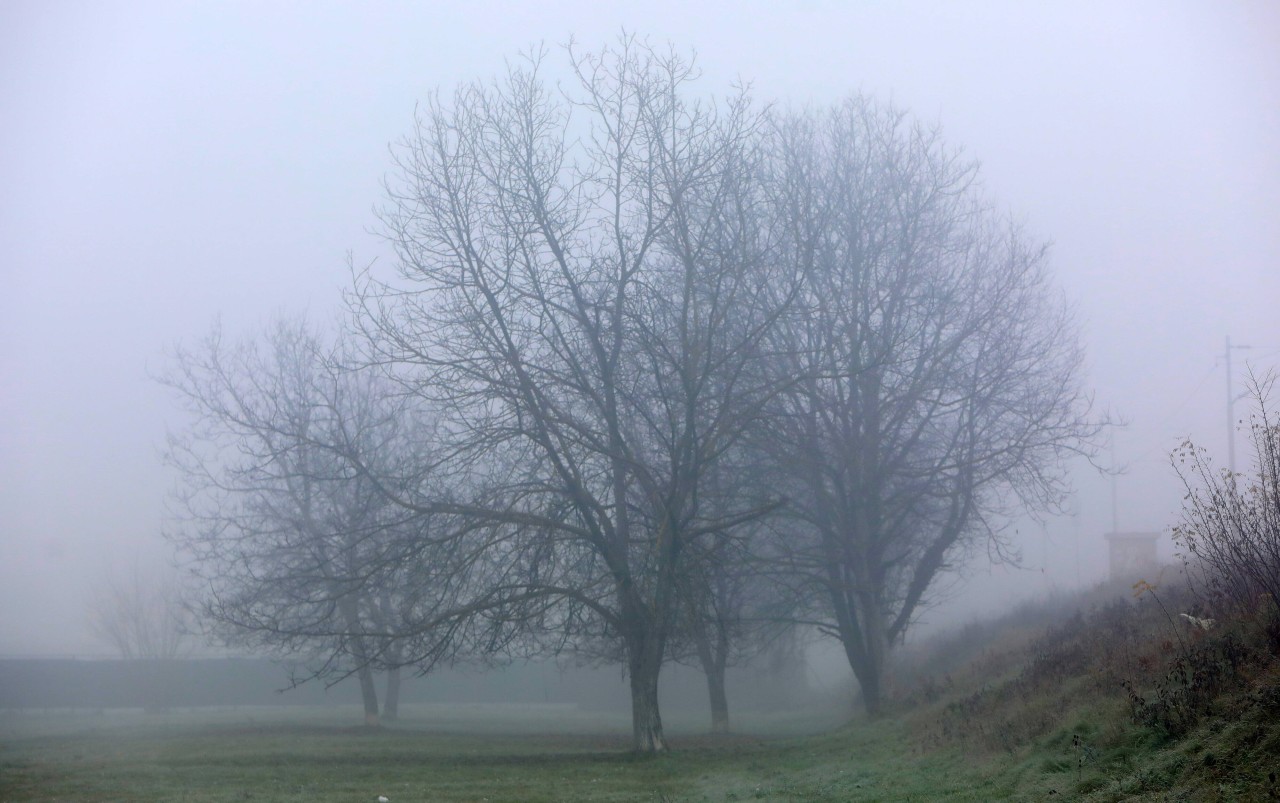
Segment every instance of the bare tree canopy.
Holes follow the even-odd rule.
[[[300,321],[278,321],[257,340],[228,345],[217,330],[196,349],[179,351],[167,380],[194,416],[194,426],[170,441],[167,458],[184,476],[176,526],[168,534],[203,585],[201,617],[214,636],[225,642],[310,659],[314,676],[340,679],[356,672],[364,695],[367,722],[376,723],[379,714],[371,670],[387,668],[393,713],[397,669],[410,663],[426,670],[461,641],[458,623],[451,615],[466,586],[482,587],[456,538],[435,536],[441,521],[392,503],[391,494],[410,488],[417,494],[429,493],[422,448],[431,423],[376,370],[351,368],[352,355]]]
[[[779,255],[807,278],[802,300],[773,333],[779,375],[795,378],[769,419],[768,449],[793,502],[777,548],[814,623],[841,641],[870,711],[878,709],[885,655],[906,630],[940,573],[957,562],[977,539],[995,537],[1012,500],[1038,510],[1055,505],[1066,491],[1064,459],[1083,449],[1096,430],[1081,383],[1081,354],[1070,310],[1049,285],[1044,248],[995,213],[977,185],[977,166],[944,143],[937,131],[890,107],[857,97],[829,110],[794,115],[778,122],[776,156],[779,221],[787,231]]]
[[[828,110],[789,115],[757,107],[744,90],[718,102],[694,98],[691,62],[628,37],[594,54],[567,47],[572,79],[553,91],[541,77],[548,56],[535,50],[495,82],[470,84],[425,104],[410,135],[397,145],[381,221],[396,258],[393,270],[355,270],[350,302],[360,344],[332,349],[298,326],[281,325],[257,346],[227,351],[218,339],[180,356],[173,384],[199,421],[171,452],[188,479],[187,523],[177,536],[211,589],[204,613],[225,635],[282,650],[318,650],[333,671],[430,664],[459,650],[482,656],[511,648],[588,650],[626,663],[637,751],[666,749],[656,690],[664,661],[697,659],[707,673],[716,729],[728,728],[724,666],[785,624],[809,625],[840,640],[871,712],[879,708],[886,657],[947,571],[983,542],[999,549],[1006,513],[1053,508],[1066,492],[1064,459],[1089,450],[1097,430],[1080,377],[1081,355],[1071,311],[1049,284],[1045,248],[996,213],[977,185],[977,167],[905,114],[858,97]]]
[[[763,337],[777,317],[776,295],[789,281],[766,256],[769,226],[755,180],[762,119],[742,93],[716,105],[686,96],[695,71],[682,57],[624,39],[618,47],[590,55],[568,48],[575,80],[557,95],[539,79],[542,54],[534,54],[493,85],[465,85],[448,101],[433,99],[400,149],[383,220],[399,255],[399,277],[381,281],[363,276],[358,300],[381,357],[414,374],[418,391],[449,411],[447,450],[487,467],[487,507],[473,513],[506,527],[513,558],[526,563],[525,591],[564,603],[557,620],[561,632],[616,640],[624,649],[631,683],[635,748],[648,751],[665,749],[657,700],[658,675],[677,612],[680,576],[692,543],[759,514],[759,501],[704,505],[711,468],[757,418],[772,390],[755,360]]]

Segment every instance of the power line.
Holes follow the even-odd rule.
[[[1159,430],[1166,433],[1169,429],[1168,423],[1177,417],[1187,406],[1191,401],[1200,395],[1207,385],[1208,381],[1219,370],[1216,361],[1207,371],[1202,374],[1191,391],[1168,413],[1161,417]],[[1161,441],[1152,445],[1130,460],[1126,461],[1126,465],[1143,461],[1158,449],[1167,447],[1163,441],[1166,436],[1161,436]]]

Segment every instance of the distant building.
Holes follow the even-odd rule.
[[[1126,533],[1109,533],[1105,536],[1109,543],[1110,573],[1111,580],[1133,583],[1143,579],[1154,579],[1145,577],[1158,567],[1157,543],[1160,533],[1152,532],[1128,532]]]

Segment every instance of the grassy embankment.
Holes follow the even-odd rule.
[[[1170,586],[1131,600],[1114,591],[1024,610],[910,652],[890,714],[875,721],[861,719],[821,735],[704,737],[672,712],[673,752],[655,759],[634,758],[627,751],[626,719],[580,713],[571,708],[411,707],[402,723],[376,730],[348,727],[356,714],[342,710],[109,713],[103,716],[6,714],[0,718],[0,800],[267,801],[481,800],[1142,800],[1263,800],[1280,798],[1274,771],[1280,770],[1280,628],[1264,613],[1193,633],[1177,615],[1195,604],[1186,592]],[[796,732],[804,719],[750,719],[738,719],[742,734]]]

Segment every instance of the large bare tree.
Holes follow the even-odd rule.
[[[880,707],[887,654],[928,599],[937,579],[977,543],[1000,545],[1001,515],[1017,504],[1039,510],[1058,502],[1066,490],[1064,459],[1084,449],[1096,431],[1081,384],[1081,353],[1070,310],[1050,284],[1044,249],[994,211],[977,184],[977,166],[944,143],[937,130],[866,98],[854,98],[829,110],[798,114],[779,122],[774,175],[779,218],[788,228],[778,252],[806,278],[803,298],[773,335],[778,373],[796,378],[770,416],[767,449],[792,502],[775,547],[810,623],[841,641],[869,712]]]
[[[380,357],[447,415],[442,448],[485,499],[467,513],[505,533],[494,545],[525,573],[512,601],[540,600],[539,619],[568,638],[611,639],[621,646],[630,678],[635,748],[643,752],[666,749],[656,691],[669,637],[679,614],[682,576],[696,544],[760,513],[762,501],[741,499],[703,505],[709,473],[758,416],[772,389],[758,362],[762,338],[778,316],[775,296],[788,282],[765,257],[769,228],[756,181],[760,119],[744,93],[717,105],[688,97],[695,70],[684,58],[624,38],[616,48],[587,54],[568,47],[572,78],[557,93],[541,79],[545,58],[539,53],[512,67],[500,82],[462,86],[450,100],[432,99],[399,149],[383,221],[399,257],[396,277],[358,276],[357,302]]]

